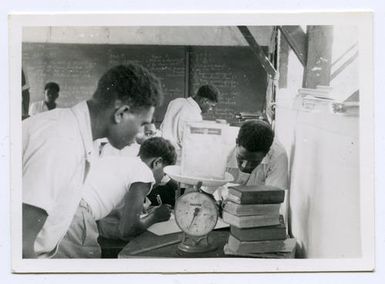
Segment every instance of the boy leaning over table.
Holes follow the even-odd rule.
[[[94,159],[93,140],[106,137],[114,148],[121,149],[131,143],[142,125],[151,122],[155,108],[161,103],[162,94],[159,80],[141,66],[133,64],[117,66],[109,70],[99,79],[96,90],[91,98],[67,109],[57,109],[23,120],[22,133],[22,171],[23,175],[22,200],[22,243],[23,258],[48,258],[55,255],[58,244],[65,234],[70,225],[81,199],[81,189]]]
[[[233,175],[234,179],[233,183],[243,185],[253,186],[254,185],[265,185],[274,186],[279,188],[285,190],[286,194],[284,203],[281,207],[281,212],[287,222],[288,206],[288,192],[289,188],[288,165],[288,157],[285,149],[275,137],[274,132],[269,124],[261,120],[250,120],[242,124],[238,133],[235,146],[228,158],[226,171]],[[225,188],[216,193],[217,197],[219,193],[221,199],[226,199],[227,191]]]

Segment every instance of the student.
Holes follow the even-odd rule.
[[[216,106],[218,99],[219,91],[214,86],[208,85],[204,85],[199,88],[197,93],[194,97],[184,98],[176,98],[169,103],[165,116],[160,128],[163,137],[171,141],[176,148],[179,160],[181,151],[184,127],[187,122],[202,121],[202,113],[206,113]]]
[[[125,147],[121,150],[118,150],[113,147],[104,139],[100,139],[94,142],[100,157],[113,156],[120,156],[137,157],[139,152],[140,146],[148,139],[152,137],[160,137],[160,132],[156,128],[155,124],[152,122],[143,126],[137,135],[133,143]],[[159,205],[157,196],[159,195],[163,202],[163,203],[168,204],[173,208],[175,204],[175,194],[179,188],[178,183],[170,179],[166,174],[160,183],[156,185],[148,196],[148,203],[154,206]]]
[[[100,78],[95,92],[90,100],[82,102],[69,109],[57,109],[23,120],[23,146],[22,165],[23,169],[22,216],[23,258],[50,257],[54,255],[58,244],[65,234],[81,200],[81,188],[94,159],[93,140],[106,137],[115,148],[120,149],[131,143],[141,126],[152,121],[155,106],[159,104],[162,97],[159,80],[142,67],[134,64],[116,66],[109,70]]]
[[[176,199],[176,192],[178,192],[179,188],[179,186],[177,182],[171,179],[166,175],[162,180],[160,184],[154,187],[153,189],[147,197],[149,200],[152,206],[156,206],[160,205],[159,202],[159,196],[163,204],[167,204],[174,208]]]
[[[139,157],[107,156],[99,160],[91,170],[86,181],[82,200],[68,232],[59,246],[57,257],[64,258],[96,258],[101,257],[101,250],[97,240],[99,235],[96,221],[99,220],[101,235],[126,240],[141,233],[154,223],[168,220],[170,216],[170,210],[168,206],[163,204],[155,208],[146,217],[140,218],[143,208],[144,200],[154,184],[159,184],[164,175],[163,167],[174,164],[176,159],[175,149],[168,140],[158,137],[147,139],[140,147]]]
[[[229,157],[227,165],[227,171],[233,175],[235,183],[250,185],[264,184],[278,187],[282,189],[288,189],[288,160],[286,152],[282,145],[274,137],[274,133],[269,124],[259,120],[251,120],[242,124],[236,139],[236,145]]]
[[[56,102],[56,101],[59,96],[59,94],[60,88],[58,84],[54,82],[50,82],[45,85],[44,92],[44,100],[39,101],[32,103],[29,109],[29,115],[35,115],[39,113],[55,109],[57,107]]]
[[[27,76],[23,69],[22,70],[22,75],[21,73],[22,81],[21,79],[22,97],[22,120],[23,120],[29,117],[28,113],[30,97],[28,80]]]

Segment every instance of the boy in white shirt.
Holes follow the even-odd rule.
[[[39,114],[23,120],[22,139],[22,171],[23,175],[22,186],[22,226],[23,258],[43,258],[52,257],[55,253],[59,242],[64,237],[78,206],[82,196],[81,189],[94,160],[93,140],[105,138],[116,148],[121,149],[131,143],[142,125],[151,122],[155,108],[161,102],[162,96],[159,80],[142,67],[134,64],[115,66],[107,71],[99,80],[95,92],[91,98],[67,109],[57,109]]]
[[[30,107],[29,108],[29,115],[35,115],[39,113],[51,110],[57,108],[56,100],[57,100],[59,96],[60,88],[58,84],[54,82],[50,82],[45,85],[44,92],[44,100],[42,100],[32,103]]]
[[[144,200],[154,184],[160,183],[164,175],[163,167],[175,164],[176,158],[175,150],[169,141],[159,137],[155,137],[147,140],[142,144],[139,153],[139,157],[107,156],[100,159],[91,170],[85,184],[83,196],[69,230],[60,244],[56,258],[101,258],[101,249],[97,241],[99,235],[96,221],[100,220],[101,231],[120,239],[127,240],[131,237],[141,233],[154,223],[168,220],[170,216],[170,208],[164,204],[154,208],[148,215],[142,218],[140,216],[143,211]]]
[[[218,102],[219,90],[215,87],[211,85],[203,85],[198,90],[195,96],[186,98],[177,98],[171,101],[168,106],[162,123],[160,129],[163,137],[171,141],[171,143],[175,146],[178,157],[178,164],[180,161],[184,128],[187,122],[191,122],[202,121],[202,114],[206,113],[214,108]]]

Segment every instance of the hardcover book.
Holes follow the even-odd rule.
[[[233,215],[239,216],[260,215],[278,215],[280,210],[280,204],[239,204],[231,201],[227,201],[223,209],[227,212]]]
[[[234,226],[230,226],[231,234],[241,241],[251,241],[274,240],[284,240],[287,236],[286,231],[286,227],[284,223],[283,216],[280,216],[280,224],[278,225],[261,227],[247,228],[239,228]]]
[[[239,216],[233,215],[225,211],[223,211],[223,215],[222,217],[224,222],[237,227],[240,228],[244,228],[259,227],[268,226],[279,225],[280,223],[280,215],[279,214],[273,215],[267,215],[243,216]]]
[[[241,204],[278,204],[283,202],[285,195],[285,191],[276,187],[263,185],[258,185],[254,186],[239,186],[229,187],[228,191],[228,195],[227,199],[236,203]]]
[[[296,244],[296,240],[294,238],[290,238],[283,240],[258,241],[241,241],[232,235],[230,234],[227,245],[228,249],[233,252],[240,254],[253,253],[276,253],[281,252],[279,253],[292,252],[295,248]]]

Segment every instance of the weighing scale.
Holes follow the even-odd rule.
[[[168,166],[164,168],[164,172],[171,178],[177,181],[194,187],[194,190],[184,194],[177,199],[175,205],[175,219],[178,226],[183,232],[182,242],[179,244],[178,249],[180,253],[202,253],[214,250],[217,248],[208,238],[210,232],[215,228],[219,214],[218,206],[212,194],[216,188],[233,180],[232,175],[226,172],[224,179],[212,179],[197,177],[188,177],[180,175],[180,166]],[[206,186],[210,188],[209,193],[202,190],[201,186]]]

